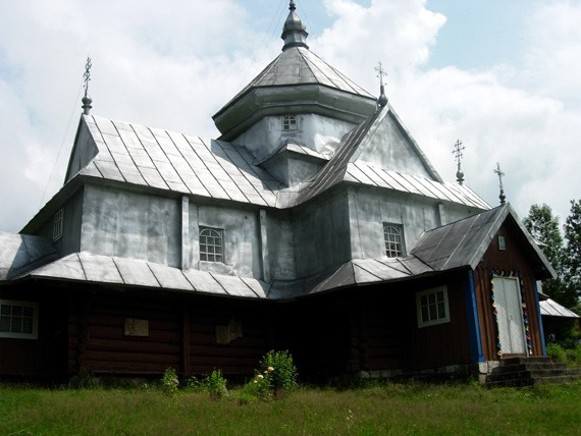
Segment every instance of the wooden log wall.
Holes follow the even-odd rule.
[[[268,351],[266,306],[261,304],[202,297],[181,298],[167,294],[163,297],[130,296],[119,293],[85,293],[82,298],[72,298],[69,319],[68,369],[70,373],[87,372],[91,373],[134,374],[160,374],[170,366],[183,375],[206,374],[218,368],[225,374],[251,375],[264,353]],[[133,336],[125,334],[126,319],[142,320],[147,322],[149,333],[145,336]],[[231,327],[236,325],[236,334],[221,344],[217,330]]]
[[[38,303],[39,316],[38,323],[38,339],[24,339],[0,338],[0,375],[5,375],[59,378],[66,376],[66,306],[53,297],[58,290],[46,290],[49,292],[39,292],[35,290],[35,286],[29,283],[25,286],[21,285],[0,288],[0,298],[19,301],[29,301]]]

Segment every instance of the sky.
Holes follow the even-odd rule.
[[[498,205],[498,179],[493,170],[500,162],[506,197],[522,218],[533,204],[548,204],[563,223],[570,210],[570,200],[581,197],[581,0],[296,0],[297,12],[307,27],[310,50],[374,94],[379,93],[375,66],[381,61],[388,74],[386,92],[390,103],[444,180],[455,182],[456,164],[451,149],[458,138],[464,145],[463,169],[466,183],[492,206]],[[92,58],[90,89],[94,115],[211,138],[219,137],[211,117],[278,55],[282,47],[281,29],[288,12],[288,0],[101,0],[94,2],[75,0],[0,0],[0,231],[18,232],[61,187],[81,112],[84,67],[87,56]]]

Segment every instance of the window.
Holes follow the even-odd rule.
[[[450,322],[447,290],[446,286],[442,286],[418,292],[416,296],[418,327],[425,327]]]
[[[63,228],[64,212],[62,208],[54,215],[53,222],[53,241],[58,241],[62,236],[63,232]]]
[[[384,223],[383,227],[384,233],[384,237],[386,253],[387,257],[396,257],[404,255],[403,233],[403,229],[401,225],[399,225]]]
[[[200,260],[211,262],[224,262],[223,237],[223,230],[214,228],[204,227],[200,227]]]
[[[35,303],[6,300],[0,300],[0,337],[8,338],[37,339],[38,319],[38,305]]]
[[[298,119],[297,115],[286,115],[282,116],[282,125],[283,131],[293,131],[298,130]]]

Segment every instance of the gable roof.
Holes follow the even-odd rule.
[[[467,266],[475,269],[502,225],[507,221],[514,225],[534,254],[539,268],[537,272],[540,278],[549,278],[555,276],[555,271],[523,225],[511,205],[507,204],[432,230],[426,231],[420,238],[410,254],[418,258],[437,271],[449,270]]]
[[[254,162],[252,155],[244,148],[224,141],[214,140],[204,140],[196,136],[106,119],[91,115],[82,115],[78,134],[67,173],[69,181],[79,178],[126,183],[130,185],[214,199],[234,201],[263,207],[288,208],[309,200],[341,182],[348,182],[419,195],[482,209],[489,209],[488,205],[466,186],[443,182],[419,175],[406,174],[372,165],[366,162],[351,159],[377,118],[376,114],[347,134],[335,154],[311,181],[306,182],[298,189],[289,190]],[[289,150],[317,157],[315,153],[289,145]]]
[[[348,182],[388,189],[460,204],[485,210],[491,207],[467,186],[449,183],[442,180],[412,137],[403,126],[391,107],[387,105],[345,135],[332,158],[314,178],[311,183],[305,184],[297,199],[297,203],[307,201],[341,182]],[[371,155],[382,154],[407,153],[406,160],[415,160],[415,164],[400,164],[389,158],[393,162],[387,163],[378,156],[376,163]],[[394,141],[393,132],[386,139],[384,135],[386,126],[401,136]],[[416,174],[410,168],[414,166],[420,169]],[[385,150],[377,150],[379,143]]]
[[[80,170],[77,175],[85,177],[123,182],[139,186],[217,199],[221,199],[272,207],[276,207],[276,192],[281,185],[265,171],[252,164],[253,158],[244,148],[234,146],[226,142],[211,140],[204,140],[195,136],[105,119],[100,117],[83,115],[82,122],[88,129],[91,139],[96,147],[96,153]],[[86,146],[77,142],[76,147]]]

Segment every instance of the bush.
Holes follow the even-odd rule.
[[[177,393],[179,384],[179,380],[175,369],[170,367],[165,370],[161,382],[163,391],[166,395],[171,396],[175,395]]]
[[[574,367],[581,368],[581,345],[578,345],[574,348],[565,350],[568,365]]]
[[[255,376],[245,388],[246,393],[257,397],[264,400],[269,400],[286,392],[294,390],[298,386],[297,382],[298,372],[293,360],[292,355],[287,351],[277,351],[271,350],[263,356]]]
[[[211,374],[204,379],[202,383],[206,390],[209,392],[210,396],[216,399],[220,399],[227,394],[227,381],[220,370],[214,369]]]
[[[565,351],[559,344],[555,343],[549,343],[546,347],[546,351],[547,355],[557,361],[562,363],[566,363],[567,361],[567,356]]]

